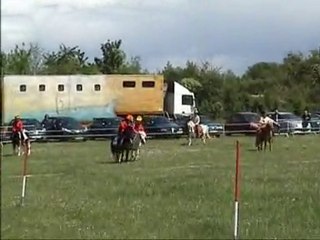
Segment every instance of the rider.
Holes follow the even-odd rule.
[[[128,114],[120,123],[118,129],[118,144],[121,144],[123,139],[123,135],[125,131],[129,128],[133,128],[134,127],[133,124],[134,119],[132,115],[130,114]]]
[[[256,138],[255,145],[258,146],[258,141],[259,135],[262,131],[262,129],[266,127],[269,124],[271,128],[271,134],[274,135],[274,125],[278,126],[278,127],[280,126],[276,121],[271,118],[267,116],[266,112],[263,109],[261,112],[261,116],[257,126],[257,133]]]
[[[261,111],[261,116],[259,122],[259,127],[258,131],[262,130],[260,129],[266,127],[267,124],[270,124],[272,129],[272,133],[273,131],[273,126],[275,125],[279,127],[280,126],[276,121],[271,118],[267,116],[265,111]]]
[[[146,142],[146,133],[142,123],[142,119],[143,120],[141,116],[137,116],[136,121],[134,128],[134,130],[140,134],[142,143],[145,144]]]
[[[14,134],[18,134],[20,140],[21,138],[22,140],[22,135],[24,128],[22,120],[21,120],[19,115],[16,115],[13,122],[12,129],[12,134],[14,137]]]
[[[193,121],[195,125],[195,129],[196,137],[199,137],[200,131],[200,115],[199,117],[197,108],[195,108],[192,116],[192,121]]]

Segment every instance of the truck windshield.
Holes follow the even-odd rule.
[[[193,106],[193,95],[182,95],[182,105],[188,105]]]

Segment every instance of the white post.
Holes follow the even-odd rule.
[[[238,239],[238,234],[239,218],[239,205],[238,201],[235,201],[235,207],[234,211],[235,209],[234,216],[234,238],[235,240]]]
[[[23,177],[22,191],[21,196],[21,205],[24,206],[24,200],[26,191],[27,177],[25,174]]]

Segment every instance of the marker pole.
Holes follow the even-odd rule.
[[[23,167],[22,180],[22,184],[21,201],[21,206],[24,206],[24,201],[26,193],[27,181],[27,168],[28,152],[28,146],[24,147],[26,148],[24,152],[23,161]]]
[[[234,239],[238,239],[239,235],[239,192],[240,194],[239,187],[239,178],[240,164],[239,166],[240,158],[240,145],[238,139],[236,142],[236,167],[235,178],[234,199],[235,203],[234,208]]]

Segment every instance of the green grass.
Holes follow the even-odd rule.
[[[111,164],[109,142],[96,141],[73,143],[53,143],[33,144],[33,152],[28,164],[28,172],[32,175],[28,180],[26,203],[24,207],[19,207],[22,181],[20,177],[13,177],[21,174],[22,158],[10,156],[2,158],[1,193],[1,232],[2,238],[64,238],[95,238],[163,238],[231,239],[233,235],[233,190],[235,162],[235,137],[226,137],[219,139],[213,139],[204,146],[199,141],[190,147],[182,145],[187,140],[150,140],[143,148],[141,159],[134,163],[120,164]],[[239,137],[241,145],[241,168],[240,233],[241,239],[284,238],[309,238],[320,239],[320,163],[319,150],[320,136],[319,136],[276,137],[273,152],[260,153],[252,151],[253,139],[249,137]],[[11,153],[11,146],[7,145],[3,151],[4,155]]]

